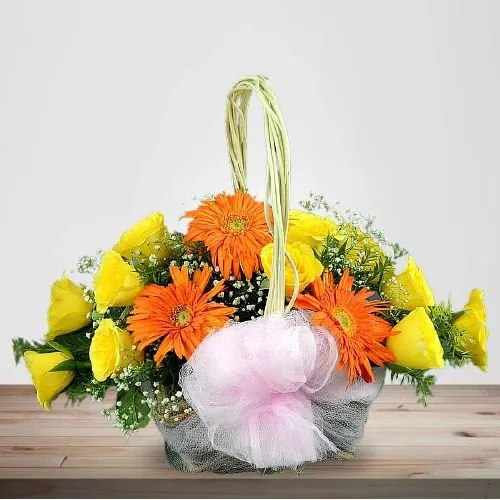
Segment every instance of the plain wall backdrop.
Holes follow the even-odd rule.
[[[408,249],[424,271],[437,299],[451,299],[457,310],[466,302],[471,287],[485,288],[488,309],[490,368],[488,375],[473,367],[457,370],[449,368],[439,371],[439,383],[500,383],[500,291],[498,217],[500,213],[498,186],[500,155],[500,1],[315,1],[230,0],[218,1],[40,1],[0,0],[0,132],[1,302],[0,383],[27,383],[30,379],[23,365],[15,369],[10,346],[12,336],[41,337],[44,333],[50,283],[72,268],[79,256],[112,246],[122,231],[151,212],[162,211],[170,228],[184,228],[180,215],[197,203],[192,197],[231,189],[224,131],[225,96],[234,81],[245,74],[258,73],[269,76],[287,124],[292,154],[292,197],[295,205],[312,191],[376,217],[378,226]],[[249,123],[250,188],[262,195],[265,166],[262,113],[254,102]]]

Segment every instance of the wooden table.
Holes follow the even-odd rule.
[[[342,462],[330,460],[307,466],[299,477],[292,471],[266,476],[255,474],[241,474],[222,476],[206,473],[193,475],[176,472],[165,462],[161,437],[153,424],[128,439],[103,418],[99,411],[110,404],[87,401],[77,408],[65,407],[63,398],[54,403],[52,412],[45,412],[38,406],[33,388],[25,386],[0,386],[0,496],[49,497],[202,497],[360,497],[497,497],[500,493],[500,386],[437,386],[428,408],[416,404],[413,389],[405,386],[386,386],[372,408],[365,435],[354,459]]]

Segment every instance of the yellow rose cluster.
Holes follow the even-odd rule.
[[[423,370],[441,368],[445,365],[444,352],[439,335],[429,315],[429,308],[435,307],[435,299],[422,271],[416,264],[414,258],[409,256],[407,265],[402,273],[394,276],[392,268],[388,270],[381,292],[383,299],[389,301],[394,308],[407,311],[407,315],[394,327],[393,331],[398,333],[387,340],[387,347],[394,354],[397,364],[410,368]],[[367,272],[377,264],[377,258],[384,255],[383,251],[375,241],[355,226],[347,225],[340,227],[329,217],[321,217],[315,214],[292,210],[289,217],[289,229],[286,250],[295,267],[295,271],[288,260],[285,266],[286,293],[288,298],[292,296],[297,278],[298,292],[302,292],[309,284],[322,274],[324,268],[315,254],[323,249],[328,235],[334,236],[340,246],[345,245],[349,249],[346,253],[346,262],[354,265],[360,262],[360,257],[369,252],[374,258],[367,263]],[[486,316],[482,290],[473,290],[462,314],[455,320],[455,324],[462,332],[461,348],[470,354],[472,362],[483,370],[487,368],[487,355],[486,342],[488,334],[485,322]],[[261,252],[261,259],[264,271],[269,277],[272,267],[273,243],[265,246]]]
[[[387,282],[382,291],[383,298],[391,303],[395,308],[410,311],[400,322],[395,325],[393,330],[400,333],[387,339],[387,346],[396,357],[396,363],[409,368],[422,369],[443,368],[445,364],[443,348],[437,331],[428,313],[435,304],[434,296],[421,270],[416,264],[413,258],[409,257],[407,266],[404,271]],[[460,347],[470,354],[472,362],[486,372],[487,367],[487,353],[486,342],[488,334],[486,326],[486,312],[483,300],[484,292],[475,289],[471,292],[469,302],[464,306],[464,310],[455,321],[454,325],[462,332],[461,343]]]
[[[109,307],[117,307],[132,306],[139,293],[143,290],[144,286],[139,275],[130,261],[134,258],[141,260],[147,259],[152,263],[156,263],[166,260],[170,252],[163,214],[153,213],[122,234],[117,244],[103,255],[100,266],[94,278],[94,289],[96,310],[98,314],[105,314]],[[89,355],[95,379],[102,382],[111,376],[120,374],[125,367],[138,365],[144,360],[144,354],[136,348],[129,333],[115,325],[112,319],[106,318],[100,321],[92,339]]]
[[[76,284],[65,275],[52,284],[47,316],[48,330],[45,337],[47,342],[57,341],[57,337],[84,330],[93,320],[94,303],[97,317],[104,315],[110,307],[131,306],[144,286],[139,275],[129,261],[133,258],[147,259],[151,262],[161,262],[169,256],[168,235],[162,213],[153,213],[122,234],[117,244],[102,256],[100,266],[94,278],[94,297],[92,298],[85,288]],[[126,366],[140,364],[143,360],[143,353],[137,350],[133,344],[131,335],[115,325],[111,318],[101,319],[92,339],[89,353],[93,374],[96,380],[103,381],[112,375],[119,374]],[[27,350],[24,355],[25,362],[32,377],[40,404],[48,411],[51,407],[51,403],[72,381],[76,374],[72,370],[52,371],[61,363],[72,360],[72,356],[65,352],[53,352],[41,353]]]
[[[129,262],[134,257],[141,259],[148,259],[153,262],[164,261],[168,256],[170,250],[167,241],[167,231],[162,213],[154,213],[138,223],[129,230],[122,234],[119,241],[114,247],[103,255],[100,267],[94,278],[94,289],[97,313],[104,314],[109,307],[131,306],[139,293],[143,290],[143,285],[138,274]]]
[[[323,266],[316,255],[323,250],[326,240],[329,235],[334,237],[339,247],[346,245],[349,249],[346,256],[346,262],[353,265],[357,264],[362,256],[370,253],[372,258],[365,265],[367,271],[371,270],[383,255],[383,251],[371,237],[352,225],[340,227],[329,217],[322,217],[312,213],[295,210],[291,210],[289,216],[289,224],[286,250],[296,269],[298,281],[298,292],[302,291],[323,272]],[[292,296],[295,285],[295,273],[288,259],[285,265],[285,278],[287,299]],[[262,265],[265,273],[270,276],[272,267],[273,243],[264,247],[261,252]]]
[[[391,305],[399,309],[410,311],[392,330],[400,333],[387,339],[387,346],[396,357],[396,363],[409,368],[422,369],[440,368],[444,367],[444,351],[433,323],[426,312],[426,308],[435,305],[433,293],[428,285],[422,272],[416,265],[414,259],[410,256],[406,267],[404,271],[387,282],[382,291],[383,298],[390,301]]]

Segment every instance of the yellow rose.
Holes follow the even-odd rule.
[[[322,244],[329,234],[333,234],[337,231],[337,227],[333,220],[329,217],[323,217],[310,213],[292,209],[289,213],[289,224],[287,242],[292,244],[298,241],[305,243],[317,251],[321,250]]]
[[[100,267],[94,278],[94,291],[97,311],[102,314],[110,307],[125,306],[129,306],[133,305],[135,299],[143,288],[143,284],[139,275],[131,265],[124,261],[120,255],[115,250],[110,250],[103,255]]]
[[[63,371],[51,372],[49,371],[62,362],[73,359],[71,356],[61,352],[41,353],[27,350],[24,354],[24,358],[27,368],[31,374],[33,382],[37,392],[37,397],[40,404],[46,411],[51,411],[51,403],[71,382],[76,374],[72,371]]]
[[[437,333],[431,320],[423,307],[417,307],[398,323],[392,330],[400,333],[387,338],[387,347],[394,355],[396,359],[396,363],[409,368],[422,369],[440,368],[444,367],[444,352]]]
[[[301,241],[297,241],[286,245],[287,251],[297,269],[299,281],[299,292],[301,291],[313,281],[320,276],[323,270],[323,266],[319,260],[317,260],[311,247]],[[264,270],[269,278],[271,274],[273,251],[274,245],[271,243],[263,247],[261,254],[261,259]],[[287,259],[285,262],[285,274],[286,294],[288,298],[293,294],[295,277],[293,270]]]
[[[113,374],[119,374],[126,367],[130,365],[136,366],[144,360],[144,356],[142,352],[135,348],[131,335],[126,331],[116,326],[112,320],[108,318],[101,321],[92,339],[89,354],[93,372],[95,379],[101,382],[104,381]]]
[[[46,335],[46,339],[51,340],[57,336],[69,333],[78,330],[91,322],[90,313],[93,307],[91,303],[85,301],[82,288],[76,284],[64,275],[63,278],[54,282],[51,288],[51,295],[49,308],[47,314],[48,326],[49,330]]]
[[[169,248],[167,244],[166,231],[163,214],[156,212],[147,217],[122,234],[119,241],[113,248],[115,251],[128,260],[130,260],[133,254],[138,252],[144,257],[150,257],[153,253],[160,260],[165,259],[169,254]]]
[[[482,370],[487,372],[487,363],[488,359],[487,346],[488,331],[486,327],[486,309],[483,301],[484,291],[477,289],[473,289],[470,294],[468,303],[464,307],[464,312],[454,323],[459,329],[465,332],[462,344],[460,347],[470,353],[472,362]]]
[[[397,308],[411,311],[418,307],[429,307],[435,305],[433,293],[428,285],[422,272],[416,265],[414,260],[410,255],[406,269],[392,280],[388,281],[382,290],[384,299],[389,300],[392,305]]]

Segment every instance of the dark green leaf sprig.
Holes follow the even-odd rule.
[[[428,402],[428,398],[432,395],[432,387],[435,383],[436,379],[433,375],[429,375],[427,370],[412,369],[399,365],[391,363],[387,363],[386,366],[390,371],[391,377],[391,381],[399,380],[401,384],[409,384],[414,386],[417,397],[418,397],[417,402],[423,404],[423,406],[427,406]]]
[[[452,366],[461,367],[471,361],[471,357],[466,348],[467,344],[466,337],[466,332],[458,328],[454,323],[461,313],[454,313],[450,303],[442,302],[429,308],[429,315],[435,327],[444,352],[443,358]]]
[[[373,243],[365,242],[366,236],[360,235],[350,231],[348,237],[339,239],[337,235],[329,234],[326,239],[322,250],[317,254],[318,258],[325,268],[332,272],[335,282],[338,282],[346,269],[348,269],[350,274],[354,279],[353,289],[357,291],[363,288],[380,292],[387,279],[390,279],[394,268],[394,261],[389,257],[382,253],[382,250],[373,248]]]
[[[118,375],[111,377],[110,382],[117,387],[117,400],[115,406],[102,411],[104,417],[108,420],[114,419],[116,424],[127,436],[139,429],[146,426],[150,420],[150,408],[146,401],[147,393],[143,388],[144,383],[156,378],[156,370],[154,360],[147,360],[143,364],[135,366],[128,366]]]
[[[39,353],[47,353],[57,351],[53,347],[44,342],[33,341],[29,341],[23,338],[19,337],[12,340],[12,347],[16,366],[23,357],[25,352],[29,351],[33,351]]]

